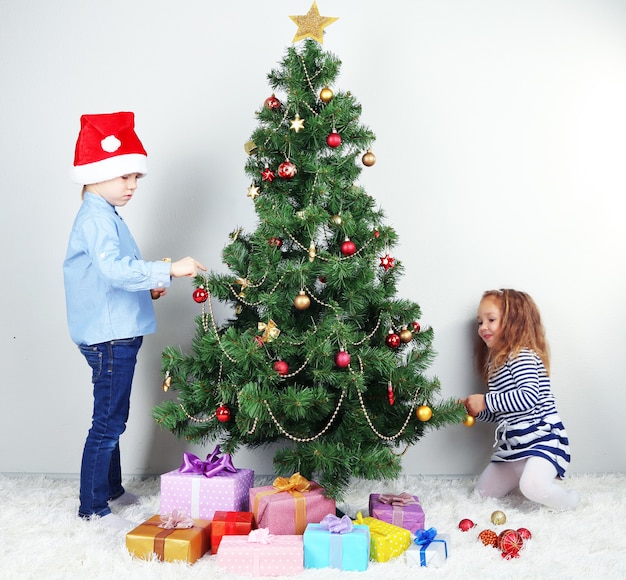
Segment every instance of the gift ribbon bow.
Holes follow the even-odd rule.
[[[388,504],[394,506],[405,506],[417,503],[413,497],[413,496],[405,492],[399,495],[387,494],[381,494],[378,499],[382,503]]]
[[[262,342],[271,342],[279,336],[281,332],[274,321],[270,319],[268,323],[260,322],[258,324],[258,330],[263,332],[262,337]]]
[[[250,283],[247,279],[239,277],[235,280],[235,284],[241,285],[241,289],[238,295],[240,297],[246,296],[245,295],[245,290],[248,285],[250,285]]]
[[[437,534],[437,530],[433,527],[432,527],[427,530],[416,530],[415,535],[414,543],[418,545],[426,547],[433,541]]]
[[[310,482],[298,472],[293,474],[290,478],[278,477],[273,481],[273,487],[280,492],[286,491],[291,492],[293,491],[302,493],[310,491]]]
[[[255,543],[265,544],[269,544],[273,542],[274,536],[270,533],[268,528],[259,528],[251,531],[248,535],[248,542]]]
[[[157,527],[169,530],[176,529],[188,529],[194,527],[194,520],[182,512],[175,510],[169,515],[161,515],[160,518],[161,523]]]
[[[350,533],[353,529],[353,524],[350,518],[346,514],[340,518],[333,514],[329,514],[324,517],[320,523],[320,525],[334,534]]]
[[[183,461],[179,470],[180,473],[190,473],[203,475],[206,477],[211,477],[223,471],[235,473],[237,471],[232,462],[230,454],[225,454],[221,455],[220,447],[218,444],[212,453],[208,455],[205,461],[193,454],[188,452],[184,452],[183,457]]]

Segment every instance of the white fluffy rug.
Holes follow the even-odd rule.
[[[387,484],[358,481],[352,483],[347,501],[337,506],[353,517],[361,509],[366,516],[369,493],[406,491],[419,496],[426,515],[426,526],[451,535],[450,557],[442,568],[409,568],[402,557],[386,563],[372,562],[366,572],[343,572],[329,569],[307,570],[295,577],[302,580],[403,579],[416,577],[525,579],[626,578],[626,474],[572,475],[563,485],[577,489],[582,497],[581,505],[573,512],[555,513],[530,503],[517,494],[501,500],[479,499],[473,495],[473,478],[405,477]],[[105,529],[100,523],[83,521],[76,516],[78,480],[39,476],[0,476],[0,577],[9,580],[33,579],[41,580],[104,579],[161,580],[217,578],[227,580],[251,577],[227,574],[216,567],[215,556],[205,556],[193,565],[133,559],[126,551],[124,534]],[[504,560],[496,549],[483,546],[476,537],[483,528],[502,530],[490,523],[490,514],[497,509],[507,514],[506,527],[527,527],[533,534],[518,559]],[[140,505],[118,509],[118,515],[139,522],[159,512],[159,478],[125,481],[126,489],[143,497]],[[462,518],[471,518],[478,526],[466,533],[457,528]],[[254,485],[266,485],[269,478],[258,478]]]

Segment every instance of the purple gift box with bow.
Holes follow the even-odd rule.
[[[160,488],[160,514],[169,513],[176,510],[189,514],[192,518],[213,519],[215,511],[228,511],[247,512],[249,504],[249,491],[254,483],[254,471],[249,469],[236,469],[233,465],[230,454],[221,454],[219,444],[204,461],[192,453],[184,452],[181,468],[161,475]]]
[[[369,498],[369,515],[375,518],[408,530],[413,533],[425,528],[425,514],[417,496],[406,493],[399,494],[371,494]]]

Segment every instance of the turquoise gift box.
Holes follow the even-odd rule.
[[[304,568],[335,568],[347,571],[365,571],[368,567],[370,552],[370,528],[366,525],[353,525],[352,531],[343,533],[333,533],[321,524],[308,523],[303,536],[304,544]]]

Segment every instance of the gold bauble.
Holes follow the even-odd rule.
[[[376,161],[376,157],[372,152],[372,151],[368,149],[366,153],[364,154],[362,158],[362,162],[365,166],[370,167],[374,165]]]
[[[330,88],[326,87],[321,90],[320,95],[320,100],[325,103],[327,103],[331,101],[334,95],[333,91]]]
[[[475,418],[472,416],[468,414],[464,420],[463,419],[463,424],[467,427],[472,427],[475,423]]]
[[[315,245],[313,241],[311,241],[308,251],[308,258],[310,262],[314,262],[316,255],[316,249]]]
[[[495,510],[491,515],[491,522],[496,525],[501,525],[505,523],[507,518],[506,517],[505,513],[499,510]]]
[[[296,309],[300,310],[304,310],[308,309],[311,303],[310,299],[302,289],[294,300],[294,305]]]
[[[433,414],[432,410],[429,406],[425,405],[420,405],[416,410],[416,415],[419,420],[423,422],[430,420]]]
[[[405,327],[402,327],[402,329],[399,335],[402,343],[406,343],[410,342],[413,338],[412,332]]]
[[[330,223],[334,225],[339,226],[342,224],[342,218],[340,214],[334,214],[336,215],[332,215],[330,219]]]

